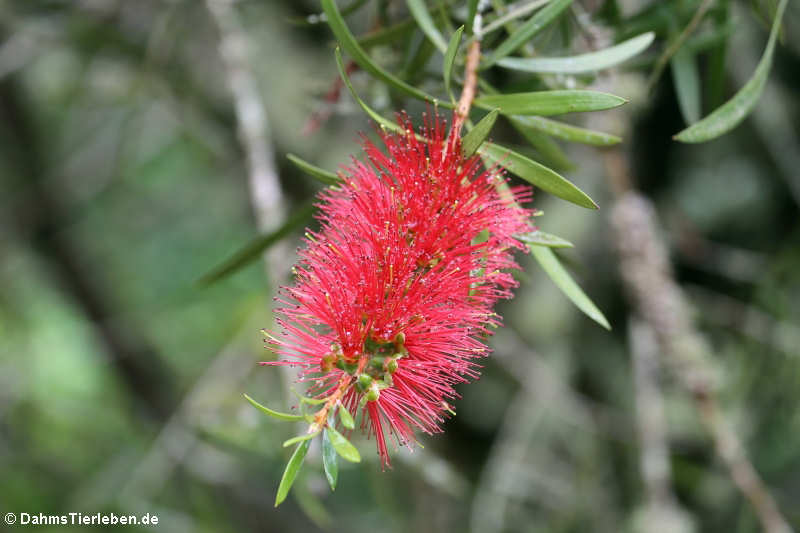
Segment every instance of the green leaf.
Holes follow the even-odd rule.
[[[410,96],[433,103],[437,103],[443,107],[452,109],[453,105],[445,101],[439,101],[432,96],[406,83],[374,63],[367,53],[361,47],[347,26],[336,5],[335,0],[321,0],[323,10],[328,20],[329,25],[340,44],[361,68],[396,89]]]
[[[545,164],[557,170],[566,170],[574,168],[574,164],[569,159],[558,144],[547,135],[533,128],[529,128],[526,124],[511,116],[509,120],[514,128],[523,135],[530,145],[535,148]]]
[[[299,442],[301,442],[312,439],[318,435],[320,431],[316,431],[311,433],[294,437],[285,441],[282,446],[287,447]]]
[[[605,49],[594,52],[568,57],[546,58],[542,57],[528,58],[507,58],[497,61],[498,66],[520,71],[542,73],[553,73],[576,74],[596,71],[606,69],[618,65],[646,49],[652,42],[655,36],[654,32],[648,32]]]
[[[338,46],[335,50],[336,63],[341,77],[345,85],[354,99],[365,112],[378,124],[390,130],[397,132],[402,131],[402,128],[397,124],[385,118],[372,109],[364,102],[360,99],[347,75],[340,49]]]
[[[455,57],[460,44],[464,26],[457,29],[451,38],[444,56],[443,67],[443,72],[445,89],[448,94],[450,94],[450,84]]]
[[[532,38],[545,27],[572,3],[572,0],[553,0],[521,25],[504,41],[497,47],[492,55],[485,62],[482,66],[486,68],[492,65],[501,59],[512,53]]]
[[[446,53],[448,47],[442,35],[436,26],[428,10],[424,0],[406,0],[407,7],[412,16],[416,21],[419,27],[428,38],[442,53]]]
[[[531,245],[530,249],[536,259],[545,272],[555,284],[580,310],[596,322],[605,328],[611,330],[610,325],[604,315],[588,297],[572,278],[564,268],[550,248],[536,245]]]
[[[339,417],[344,427],[351,430],[354,429],[355,425],[354,419],[349,411],[344,405],[340,405],[338,412]]]
[[[361,459],[358,450],[340,433],[332,427],[327,428],[331,442],[337,453],[345,459],[351,462],[360,462]]]
[[[396,42],[406,36],[411,34],[416,27],[416,22],[411,18],[393,25],[370,32],[363,36],[358,38],[358,44],[364,49],[368,49],[377,46]]]
[[[673,82],[676,92],[680,110],[687,125],[693,124],[700,119],[701,111],[701,98],[700,81],[694,54],[690,53],[684,47],[674,54],[670,62]]]
[[[281,504],[285,499],[302,465],[310,445],[311,440],[307,440],[300,443],[295,450],[288,463],[281,479],[277,493],[275,503],[275,507]]]
[[[246,394],[244,394],[244,398],[254,406],[263,412],[270,416],[281,420],[288,421],[297,421],[304,420],[304,417],[301,415],[296,415],[288,414],[272,410],[265,406],[259,403]]]
[[[325,170],[310,163],[293,154],[289,153],[286,157],[300,169],[323,183],[330,185],[335,185],[341,182],[341,180],[335,173]]]
[[[245,266],[255,259],[259,258],[262,252],[288,235],[296,229],[304,225],[311,217],[315,209],[313,203],[308,203],[300,208],[295,210],[280,227],[271,233],[257,237],[209,272],[196,281],[197,286],[206,287],[232,274]]]
[[[597,209],[598,207],[590,197],[573,184],[552,170],[522,155],[502,146],[487,142],[482,146],[480,153],[491,162],[501,165],[514,174],[545,191],[582,207]]]
[[[627,100],[611,94],[596,91],[576,90],[553,90],[522,93],[484,95],[475,99],[474,105],[488,109],[497,108],[505,115],[536,115],[545,116],[576,112],[596,111],[610,109],[625,104]]]
[[[479,0],[468,0],[467,4],[468,8],[467,7],[466,29],[467,33],[471,35],[473,32],[473,24],[477,11]]]
[[[619,137],[606,133],[593,131],[548,119],[535,116],[513,116],[514,121],[527,127],[532,128],[547,134],[564,140],[597,146],[609,146],[622,142]]]
[[[338,460],[336,451],[330,439],[328,430],[323,431],[322,446],[322,450],[323,464],[326,477],[332,490],[335,490],[338,479]]]
[[[552,234],[547,233],[537,229],[529,233],[523,234],[516,237],[523,242],[532,245],[544,246],[552,248],[570,248],[575,247],[571,242]]]
[[[689,143],[698,143],[705,142],[720,136],[737,126],[752,110],[759,99],[770,71],[776,42],[779,32],[781,20],[787,4],[787,0],[781,0],[776,12],[765,51],[751,79],[727,102],[700,121],[678,133],[674,138],[679,141]]]
[[[471,157],[485,141],[493,126],[497,118],[498,114],[498,110],[493,110],[481,119],[462,139],[462,152],[465,158]]]

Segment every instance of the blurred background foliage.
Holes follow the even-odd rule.
[[[790,525],[800,527],[800,178],[800,9],[789,2],[769,79],[754,113],[731,133],[706,144],[684,145],[670,137],[729,98],[750,77],[765,45],[777,2],[716,0],[682,50],[690,66],[674,64],[647,88],[660,54],[698,11],[701,1],[579,0],[532,44],[554,55],[574,54],[653,30],[657,44],[618,69],[595,76],[527,76],[494,67],[484,77],[504,93],[578,84],[624,96],[629,104],[572,122],[623,136],[623,143],[610,149],[560,143],[549,154],[531,150],[509,124],[498,122],[491,136],[557,168],[601,205],[597,212],[538,193],[541,227],[576,244],[558,255],[611,322],[610,333],[579,313],[527,255],[517,296],[500,307],[507,326],[497,332],[480,381],[461,388],[462,397],[442,435],[419,437],[424,449],[397,451],[394,470],[383,473],[370,447],[360,465],[343,464],[337,492],[328,492],[315,448],[288,502],[273,510],[274,492],[289,453],[279,446],[294,430],[264,417],[241,399],[243,391],[272,406],[290,402],[287,375],[255,365],[274,356],[263,350],[259,327],[270,327],[275,285],[286,277],[306,216],[273,254],[270,273],[257,261],[207,287],[196,281],[255,238],[270,222],[257,223],[246,158],[219,49],[220,28],[204,2],[182,0],[6,0],[0,4],[0,505],[2,512],[155,512],[166,531],[564,531],[757,531],[762,527],[715,451],[688,393],[667,373],[658,379],[668,434],[670,517],[646,513],[647,489],[642,475],[641,406],[634,377],[632,309],[625,296],[608,208],[613,202],[608,154],[623,156],[638,187],[655,206],[677,281],[691,307],[692,322],[708,344],[722,411]],[[348,94],[325,98],[338,83],[331,35],[316,1],[241,0],[232,7],[245,37],[283,195],[281,211],[298,214],[321,185],[285,159],[288,152],[333,171],[358,152],[359,133],[375,130]],[[441,56],[412,23],[371,49],[372,58],[416,87],[441,87]],[[410,20],[403,1],[358,2],[346,21],[357,36]],[[417,118],[427,105],[409,101],[356,69],[351,75],[362,98],[385,115],[404,108]],[[463,22],[465,6],[439,0],[430,8],[449,10],[444,35]],[[487,20],[509,8],[497,0],[486,9]]]

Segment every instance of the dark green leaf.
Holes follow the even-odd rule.
[[[598,146],[608,146],[616,144],[622,140],[619,137],[605,133],[593,131],[548,119],[535,116],[514,116],[513,119],[519,123],[547,134],[564,140]]]
[[[571,248],[575,246],[572,243],[560,237],[538,230],[518,236],[519,240],[527,244],[543,246],[554,248]]]
[[[358,43],[364,49],[368,49],[372,47],[396,42],[403,37],[411,34],[416,27],[416,22],[410,18],[394,25],[371,32],[359,38]]]
[[[283,447],[287,447],[299,442],[301,442],[312,439],[318,435],[319,431],[311,433],[294,437],[285,441],[283,444]]]
[[[299,168],[311,176],[324,183],[330,185],[335,185],[341,182],[340,178],[334,173],[311,164],[293,154],[287,154],[287,158]]]
[[[409,11],[421,30],[442,53],[446,53],[447,45],[442,35],[436,26],[428,10],[424,0],[406,0]]]
[[[700,80],[694,55],[682,48],[673,56],[670,62],[673,82],[675,88],[680,109],[687,126],[700,120],[701,110],[701,100]]]
[[[462,154],[467,158],[472,156],[484,142],[488,136],[497,118],[498,114],[498,110],[493,110],[481,119],[462,139]]]
[[[485,95],[475,99],[474,105],[488,109],[497,108],[505,115],[535,115],[544,116],[562,114],[573,112],[580,112],[604,110],[616,107],[626,103],[625,99],[603,92],[579,90],[553,90],[522,93]]]
[[[340,405],[338,410],[338,414],[343,426],[348,429],[354,429],[355,425],[354,419],[348,409],[344,405]]]
[[[288,421],[297,421],[304,420],[304,417],[300,415],[295,415],[278,412],[271,409],[259,403],[246,394],[244,394],[245,399],[258,409],[270,416],[281,420]]]
[[[443,67],[443,73],[446,93],[450,94],[450,82],[452,74],[452,70],[456,54],[460,44],[464,26],[457,29],[451,38],[444,56]]]
[[[513,117],[508,118],[514,128],[519,132],[538,153],[545,164],[557,170],[568,170],[574,168],[574,164],[569,159],[558,144],[547,135],[534,128],[530,128],[523,122]]]
[[[476,15],[479,2],[479,0],[467,0],[467,6],[468,6],[467,10],[466,29],[467,33],[471,35],[473,32],[473,24],[475,16]]]
[[[422,91],[406,83],[377,65],[361,47],[347,26],[338,9],[334,0],[321,0],[323,10],[327,17],[329,25],[341,45],[361,68],[398,90],[413,97],[433,103],[437,103],[443,107],[452,108],[452,104],[448,102],[442,102]]]
[[[765,85],[770,71],[776,42],[779,32],[781,20],[787,4],[787,0],[781,0],[778,6],[765,51],[751,79],[727,102],[700,121],[678,133],[674,138],[679,141],[689,143],[698,143],[707,141],[720,136],[737,126],[752,110],[758,101]]]
[[[530,248],[534,256],[547,275],[566,296],[584,313],[606,329],[611,329],[609,323],[604,315],[588,297],[572,278],[564,268],[550,248],[536,245],[532,245]]]
[[[491,162],[499,164],[526,181],[554,195],[583,207],[594,209],[598,208],[591,198],[573,184],[552,170],[520,154],[498,145],[486,142],[480,149],[480,153]]]
[[[323,431],[322,446],[322,450],[323,464],[326,477],[332,490],[335,490],[338,479],[338,460],[336,451],[332,444],[327,430]]]
[[[221,264],[203,276],[195,283],[199,286],[208,286],[232,274],[259,257],[263,251],[290,234],[294,230],[304,225],[311,217],[315,209],[311,202],[295,210],[278,229],[270,233],[256,238],[239,250]]]
[[[295,450],[288,463],[280,482],[275,501],[275,507],[281,504],[285,499],[301,467],[310,445],[311,440],[307,440],[300,443]]]
[[[654,32],[648,32],[603,50],[570,57],[546,58],[541,57],[527,58],[505,58],[497,62],[498,66],[520,71],[543,73],[557,73],[576,74],[596,71],[606,69],[617,65],[645,50],[652,42],[655,36]]]
[[[553,0],[524,23],[496,48],[494,52],[486,61],[483,66],[485,68],[490,66],[513,52],[536,35],[540,31],[545,27],[572,3],[572,0]]]
[[[328,427],[327,429],[331,443],[338,454],[348,461],[359,463],[361,459],[358,450],[340,433],[332,427]]]

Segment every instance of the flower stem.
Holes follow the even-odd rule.
[[[328,413],[332,410],[341,399],[345,392],[354,384],[355,380],[354,376],[348,374],[344,374],[341,379],[335,391],[330,395],[321,409],[314,415],[314,423],[310,425],[308,433],[312,433],[326,427]],[[362,355],[360,359],[358,368],[354,375],[359,375],[363,370],[367,363],[367,357]]]
[[[461,128],[464,122],[468,117],[471,106],[475,96],[477,83],[477,73],[480,56],[480,41],[476,39],[470,43],[467,54],[466,62],[464,83],[461,95],[455,111],[455,116],[451,135],[459,136]]]

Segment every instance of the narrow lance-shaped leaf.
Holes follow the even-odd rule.
[[[731,99],[703,119],[675,135],[676,140],[688,143],[700,143],[716,138],[736,127],[752,110],[758,101],[767,80],[771,67],[774,50],[780,27],[781,20],[787,4],[787,0],[781,0],[777,9],[766,48],[752,77]]]
[[[598,208],[592,199],[577,187],[554,171],[522,155],[499,145],[487,142],[480,148],[480,153],[491,162],[500,164],[513,173],[532,184],[554,195],[583,207],[594,209]]]
[[[431,42],[444,54],[447,49],[447,45],[442,35],[436,26],[428,10],[424,0],[405,0],[410,13],[416,21],[422,31]]]
[[[328,431],[326,429],[323,433],[322,444],[322,449],[323,465],[326,477],[332,490],[335,490],[338,479],[338,459],[336,451],[331,442]]]
[[[322,6],[331,28],[340,44],[360,67],[374,76],[382,80],[392,87],[415,98],[438,104],[444,107],[451,108],[454,106],[448,102],[441,102],[432,96],[406,83],[377,65],[361,47],[347,26],[336,5],[335,0],[321,0]]]
[[[293,154],[289,153],[287,157],[292,163],[305,172],[323,183],[330,185],[335,185],[341,182],[340,178],[334,173],[316,166],[308,162]]]
[[[448,94],[450,94],[450,85],[454,60],[460,44],[464,26],[460,26],[455,32],[451,38],[444,56],[443,67],[443,73],[445,89]]]
[[[473,26],[475,15],[476,15],[479,3],[479,0],[468,0],[467,3],[468,8],[467,9],[466,30],[470,36],[473,32]]]
[[[534,115],[545,116],[577,112],[596,111],[610,109],[626,103],[626,99],[610,94],[596,91],[576,90],[553,90],[522,93],[484,95],[475,99],[474,104],[479,107],[488,108],[498,108],[503,115]]]
[[[307,440],[300,443],[295,450],[288,463],[280,482],[275,501],[275,507],[281,504],[285,499],[294,482],[301,467],[310,445],[311,440]]]
[[[253,399],[248,395],[244,393],[244,398],[255,407],[270,416],[274,418],[286,421],[297,421],[304,420],[304,417],[301,415],[293,415],[275,411],[261,404]]]
[[[609,134],[595,131],[536,116],[513,116],[514,121],[527,127],[535,129],[547,134],[564,140],[597,146],[609,146],[622,142],[619,137]]]
[[[700,119],[701,111],[701,98],[700,81],[694,54],[683,48],[674,54],[670,62],[673,82],[676,92],[680,110],[687,125],[695,123]]]
[[[364,49],[368,49],[377,46],[396,42],[406,36],[411,34],[416,27],[416,22],[411,18],[393,25],[370,32],[358,38],[358,44]]]
[[[343,426],[346,428],[351,430],[355,428],[355,422],[351,414],[347,408],[343,405],[341,405],[338,410],[338,414]]]
[[[651,31],[605,49],[575,56],[550,58],[539,57],[529,58],[505,58],[496,62],[498,66],[520,71],[543,73],[554,73],[577,74],[601,70],[616,66],[645,50],[653,41],[655,34]]]
[[[327,429],[331,443],[338,454],[343,458],[351,462],[360,462],[361,459],[358,450],[340,433],[332,427],[328,427]]]
[[[490,66],[513,52],[536,35],[540,31],[545,27],[572,3],[572,0],[553,0],[524,23],[496,48],[493,54],[485,62],[482,66],[485,68]]]
[[[469,158],[474,154],[487,138],[497,118],[498,114],[498,110],[493,110],[481,119],[462,139],[462,152],[465,158]]]
[[[606,317],[602,313],[566,271],[550,248],[541,246],[533,245],[530,248],[534,256],[547,275],[566,296],[584,313],[600,325],[607,329],[611,329]]]
[[[287,447],[299,442],[301,442],[312,439],[318,435],[320,431],[316,431],[308,434],[297,436],[287,440],[283,443],[283,447]]]
[[[315,209],[312,203],[308,203],[302,207],[296,209],[284,223],[284,224],[273,232],[256,238],[235,253],[221,264],[203,276],[195,283],[199,286],[208,286],[234,273],[259,257],[262,252],[288,235],[296,229],[304,225],[311,217]]]
[[[553,168],[559,170],[568,170],[574,168],[574,164],[569,159],[558,144],[554,141],[546,134],[534,128],[530,128],[526,124],[513,117],[508,117],[512,125],[528,142],[538,153],[541,157],[544,163]]]
[[[544,246],[552,248],[571,248],[575,246],[569,241],[557,236],[537,229],[537,230],[516,237],[521,241],[528,244],[535,245]]]

